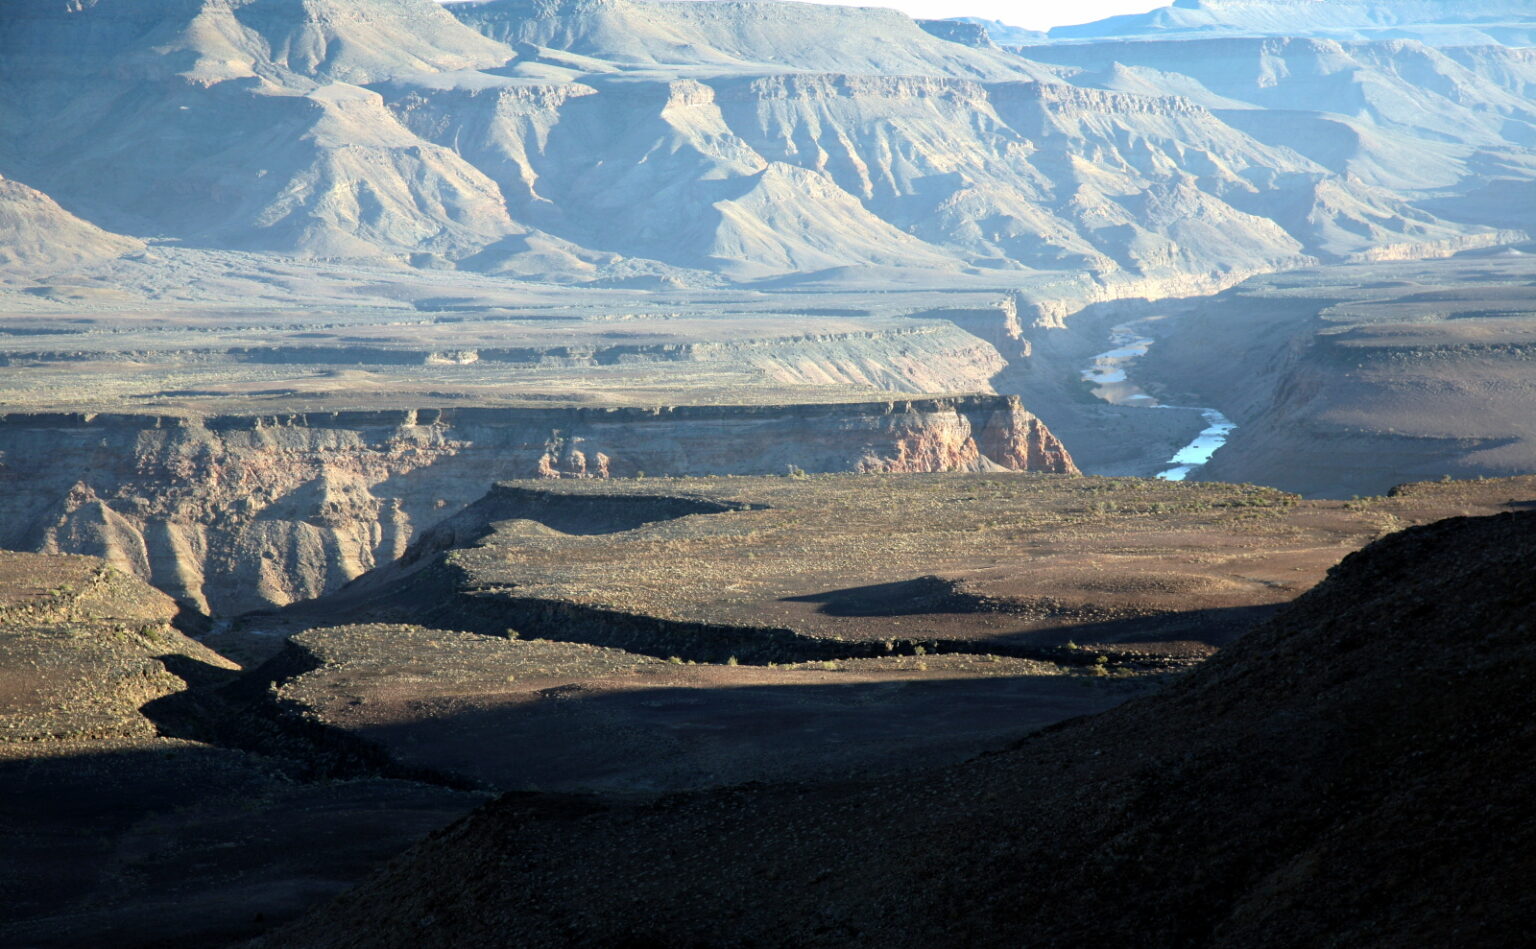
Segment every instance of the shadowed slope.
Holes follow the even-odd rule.
[[[1536,513],[1446,521],[1394,535],[1345,560],[1322,585],[1166,693],[1049,730],[1004,753],[904,780],[855,785],[759,787],[680,797],[638,808],[554,808],[506,798],[427,843],[375,881],[269,941],[282,946],[493,945],[515,933],[518,945],[1023,945],[1513,945],[1535,860],[1527,821],[1536,720],[1525,670],[1534,656],[1529,621],[1536,599],[1528,580],[1536,563]]]
[[[259,754],[172,735],[179,732],[213,733],[229,725],[201,713],[194,729],[172,727],[177,709],[196,714],[217,709],[203,697],[238,673],[235,664],[170,626],[178,608],[170,598],[96,558],[0,552],[0,865],[14,869],[0,876],[0,945],[63,949],[85,946],[217,946],[261,932],[271,921],[295,916],[428,831],[464,814],[480,800],[474,795],[411,781],[383,779],[368,770],[311,781],[305,759],[320,764],[326,755],[313,743],[283,739],[245,710],[228,715],[275,740]]]

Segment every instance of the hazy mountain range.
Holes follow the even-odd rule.
[[[0,26],[1,224],[7,250],[0,267],[26,278],[137,250],[146,241],[316,257],[374,259],[565,282],[664,281],[678,286],[794,279],[875,284],[889,277],[1023,286],[1055,280],[1220,281],[1303,262],[1431,254],[1485,241],[1527,219],[1536,164],[1536,53],[1497,45],[1437,49],[1413,40],[1344,44],[1326,39],[1215,38],[1196,45],[1149,41],[1035,46],[1022,51],[940,38],[896,11],[762,2],[675,3],[634,0],[490,0],[441,6],[429,0],[11,0]],[[1306,13],[1365,4],[1182,3],[1136,23]],[[1421,3],[1391,9],[1485,8],[1512,18],[1520,5]]]
[[[1466,46],[1492,43],[1529,46],[1536,34],[1531,5],[1523,0],[1175,0],[1173,4],[1145,13],[1112,17],[1091,23],[1053,28],[1048,35],[1050,40],[1098,40],[1110,37],[1181,38],[1216,35],[1261,35],[1327,37],[1344,40],[1377,40],[1412,39],[1436,45]]]

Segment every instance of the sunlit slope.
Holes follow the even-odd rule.
[[[498,1],[442,7],[428,0],[180,0],[155,6],[108,0],[72,5],[23,0],[0,28],[0,122],[28,132],[0,142],[0,173],[28,183],[86,221],[113,232],[201,247],[448,267],[566,283],[644,278],[691,286],[771,280],[1025,287],[1059,283],[1089,297],[1110,284],[1142,294],[1188,293],[1307,261],[1434,255],[1505,239],[1493,228],[1519,226],[1508,214],[1468,211],[1492,182],[1536,179],[1536,120],[1527,102],[1536,67],[1516,50],[1438,52],[1419,45],[1234,40],[1187,48],[1151,43],[1028,50],[1028,56],[943,40],[893,11],[772,3],[650,3],[639,0]]]
[[[9,0],[0,40],[12,55],[26,54],[24,61],[11,61],[7,74],[69,81],[84,68],[135,66],[141,78],[167,78],[174,73],[205,82],[289,72],[320,80],[367,83],[410,71],[434,71],[497,66],[508,58],[505,46],[464,27],[437,4],[418,0],[158,0],[153,4],[126,0]]]
[[[1108,42],[1077,46],[1031,47],[1026,54],[1074,69],[1073,83],[1129,91],[1171,86],[1212,108],[1222,121],[1267,143],[1293,148],[1333,172],[1399,192],[1463,187],[1470,180],[1502,173],[1528,176],[1532,167],[1531,146],[1536,140],[1536,109],[1529,95],[1536,81],[1536,58],[1531,51],[1491,46],[1440,50],[1414,42],[1343,44],[1331,40],[1230,38],[1182,42]]]
[[[399,126],[374,92],[349,84],[413,72],[495,65],[511,52],[462,26],[434,5],[415,0],[214,2],[189,0],[153,5],[106,0],[76,6],[25,0],[9,8],[0,41],[6,125],[29,130],[0,146],[0,162],[29,171],[28,180],[104,226],[137,234],[172,237],[213,245],[357,256],[412,250],[463,251],[513,230],[495,185],[448,150],[422,141]]]
[[[1338,258],[1386,244],[1456,240],[1474,232],[1410,207],[1387,190],[1341,179],[1291,148],[1269,146],[1223,122],[1209,110],[1182,97],[1137,95],[1030,82],[984,83],[954,79],[817,73],[674,80],[586,75],[577,83],[508,82],[493,88],[390,86],[389,103],[413,130],[455,148],[499,183],[515,218],[585,247],[743,275],[872,264],[973,272],[981,268],[1142,275],[1266,270],[1309,256]],[[786,208],[768,226],[743,224],[735,206],[775,182]],[[817,245],[828,253],[808,256],[784,250]],[[746,268],[731,264],[731,247],[741,247]],[[815,212],[792,210],[808,202],[825,205]],[[745,248],[778,248],[758,256]],[[1349,200],[1331,200],[1330,186]]]
[[[894,75],[947,75],[981,78],[1029,77],[1043,74],[1042,68],[996,50],[975,49],[933,37],[899,11],[881,8],[744,0],[706,3],[644,0],[490,0],[450,4],[448,9],[467,24],[502,42],[552,48],[626,64],[824,71],[831,70]]]
[[[71,214],[45,195],[21,183],[0,178],[0,270],[44,272],[117,257],[143,248],[143,242],[105,231]]]

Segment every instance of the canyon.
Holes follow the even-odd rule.
[[[0,30],[0,119],[30,133],[0,141],[1,476],[9,488],[0,546],[98,555],[169,593],[191,613],[223,618],[318,597],[391,560],[502,478],[1017,470],[1155,475],[1209,424],[1199,413],[1103,405],[1084,389],[1079,369],[1117,325],[1152,319],[1158,341],[1133,381],[1171,403],[1214,407],[1240,426],[1194,478],[1229,478],[1336,496],[1381,493],[1402,480],[1525,472],[1524,387],[1501,385],[1497,424],[1460,406],[1430,426],[1386,406],[1406,386],[1476,388],[1488,365],[1440,361],[1436,380],[1400,373],[1407,329],[1303,340],[1255,316],[1202,315],[1201,307],[1268,299],[1270,274],[1322,267],[1339,290],[1308,295],[1288,319],[1302,327],[1394,262],[1474,260],[1523,245],[1536,175],[1536,74],[1509,4],[1337,5],[1309,32],[1293,2],[1196,2],[1042,38],[976,23],[918,23],[892,11],[807,5],[581,0],[185,0],[154,10],[122,0],[21,0]],[[1520,374],[1521,331],[1506,313],[1476,341],[1498,349],[1505,381]],[[1369,354],[1379,376],[1365,387],[1342,385],[1323,352]],[[1495,297],[1524,279],[1516,266],[1483,277]],[[1434,23],[1452,32],[1409,39],[1375,32]],[[1310,353],[1286,369],[1271,353]]]
[[[201,305],[101,314],[43,308],[11,318],[1,344],[0,480],[7,486],[5,548],[97,555],[169,593],[194,615],[228,617],[317,597],[402,554],[414,538],[508,478],[637,478],[711,474],[991,471],[1072,473],[1077,470],[1065,446],[1014,396],[995,394],[991,379],[1030,349],[1012,296],[942,295],[876,308],[849,298],[796,299],[796,310],[822,304],[808,320],[783,313],[784,299],[724,298],[718,307],[636,291],[522,292],[501,288],[496,296],[465,304],[434,299],[417,308],[241,309],[215,315]]]
[[[893,10],[760,0],[8,0],[1,18],[0,213],[0,857],[0,943],[40,947],[297,945],[1248,945],[1500,937],[1530,866],[1519,816],[1529,811],[1528,588],[1536,481],[1536,55],[1536,15],[1516,2],[1202,0],[1041,34],[975,18],[917,21]]]
[[[1401,482],[1436,477],[1478,478],[1528,471],[1536,464],[1530,407],[1536,321],[1529,290],[1535,273],[1526,253],[1507,251],[1426,263],[1371,265],[1300,272],[1256,280],[1193,307],[1188,314],[1151,331],[1160,337],[1136,369],[1171,399],[1215,405],[1237,422],[1237,430],[1196,477],[1224,480],[1259,480],[1312,496],[1351,497],[1383,494]],[[1234,359],[1211,359],[1211,353],[1241,353]]]
[[[1535,178],[1531,57],[1490,35],[1472,46],[1302,35],[1294,3],[1192,3],[1152,16],[1291,25],[1285,38],[1224,34],[1193,41],[994,42],[983,26],[924,26],[890,11],[805,5],[504,0],[438,5],[422,0],[187,0],[154,11],[120,0],[23,0],[0,31],[2,119],[30,133],[0,141],[0,312],[6,313],[4,403],[15,409],[220,417],[556,404],[598,408],[869,402],[899,396],[1016,395],[1097,472],[1150,474],[1165,444],[1188,440],[1190,421],[1099,411],[1075,387],[1080,358],[1138,307],[1224,292],[1248,279],[1307,266],[1429,259],[1521,244]],[[1455,20],[1443,5],[1420,4],[1391,18],[1367,4],[1350,4],[1337,22]],[[607,446],[569,449],[571,471],[600,472]],[[1481,3],[1478,22],[1507,23],[1510,8]],[[789,445],[752,471],[798,464]],[[327,586],[296,579],[274,601]],[[194,570],[175,595],[200,604]]]
[[[195,612],[232,615],[316,597],[402,555],[413,538],[479,497],[494,481],[518,477],[591,478],[841,471],[880,472],[995,471],[1076,472],[1070,457],[1044,426],[1012,397],[981,397],[815,405],[640,408],[477,408],[252,416],[179,417],[120,414],[0,415],[0,476],[5,486],[3,548],[94,555],[165,590]]]

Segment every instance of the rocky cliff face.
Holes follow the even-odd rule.
[[[1405,482],[1497,476],[1536,469],[1536,395],[1531,384],[1536,353],[1536,311],[1528,287],[1536,269],[1523,255],[1469,255],[1432,263],[1372,263],[1256,279],[1192,309],[1176,331],[1156,343],[1134,372],[1172,402],[1219,407],[1239,427],[1197,478],[1233,482],[1255,480],[1310,496],[1343,498],[1379,495]]]
[[[317,596],[404,552],[413,535],[454,513],[501,479],[848,471],[895,472],[1015,470],[1074,473],[1069,454],[1042,423],[1011,397],[977,396],[858,404],[634,409],[474,409],[176,418],[135,415],[30,414],[0,417],[0,546],[14,549],[95,554],[204,612],[231,614]]]
[[[1218,39],[1198,47],[1148,42],[1031,48],[1027,57],[993,47],[967,23],[933,27],[957,42],[934,36],[895,11],[774,3],[652,3],[641,0],[498,0],[442,6],[424,0],[175,0],[148,12],[129,0],[16,0],[0,36],[0,124],[27,131],[0,142],[0,172],[18,177],[91,224],[129,235],[173,238],[190,247],[361,259],[581,283],[653,279],[688,287],[794,279],[870,287],[897,280],[1077,293],[1130,280],[1151,291],[1397,248],[1394,253],[1490,234],[1491,220],[1463,208],[1465,193],[1498,178],[1530,180],[1529,64],[1509,51],[1445,54],[1410,43]]]
[[[905,15],[890,9],[810,4],[766,4],[757,2],[659,3],[631,0],[490,0],[486,2],[452,4],[447,8],[465,24],[493,39],[512,45],[529,44],[627,64],[701,65],[723,68],[750,66],[804,70],[846,69],[865,74],[922,75],[938,72],[966,76],[998,76],[1020,72],[1017,62],[996,49],[968,48],[931,35]]]

